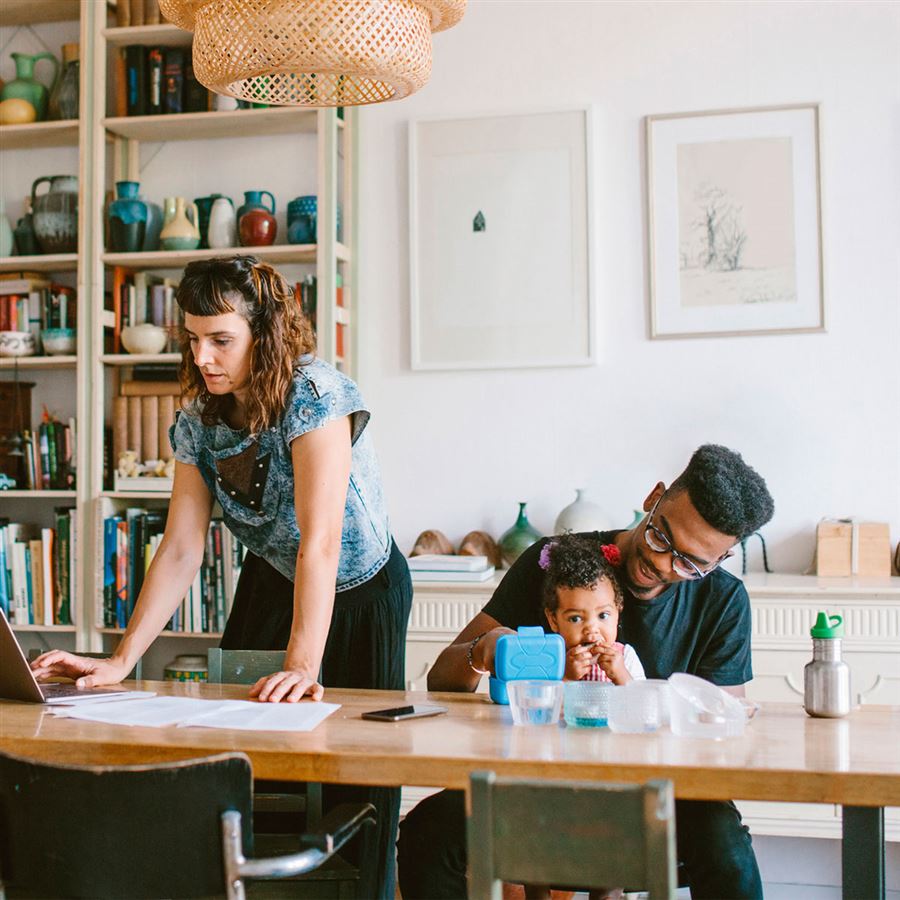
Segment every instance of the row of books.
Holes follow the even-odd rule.
[[[75,509],[59,507],[55,510],[54,527],[42,528],[36,525],[0,519],[0,607],[11,623],[18,625],[73,625],[75,570],[77,539]]]
[[[148,323],[162,327],[169,336],[163,352],[175,352],[178,348],[178,333],[182,320],[180,309],[175,301],[176,282],[169,278],[159,277],[147,272],[133,270],[122,267],[113,267],[111,279],[111,289],[106,293],[104,311],[104,341],[107,352],[122,353],[121,332],[127,326]]]
[[[207,111],[210,107],[210,92],[194,77],[190,51],[184,48],[135,45],[128,45],[121,50],[115,61],[117,72],[116,116],[137,116]]]
[[[128,508],[123,515],[116,514],[103,520],[104,576],[102,622],[104,627],[125,628],[131,616],[145,577],[163,536],[167,511],[163,509]],[[213,519],[208,527],[204,559],[187,594],[166,626],[167,630],[191,633],[221,632],[230,612],[235,588],[245,553],[243,545],[231,533],[220,519]]]
[[[39,348],[41,329],[58,328],[75,328],[77,324],[77,293],[72,287],[36,278],[0,279],[0,331],[32,331]]]
[[[317,282],[315,276],[308,275],[294,285],[294,294],[304,314],[308,318],[314,333],[317,329]],[[343,282],[339,273],[336,282],[336,306],[335,310],[336,320],[336,356],[340,359],[345,356],[346,331],[349,321],[345,304]]]
[[[45,406],[43,418],[36,431],[24,430],[21,434],[22,457],[14,457],[8,451],[5,457],[5,469],[13,458],[19,460],[18,471],[12,476],[17,479],[17,488],[31,490],[73,490],[76,485],[76,423],[74,418],[69,418],[67,424],[50,417]]]
[[[159,460],[167,460],[173,456],[169,439],[169,429],[174,423],[180,389],[178,382],[137,382],[138,386],[149,385],[164,393],[113,397],[112,410],[113,454],[116,466],[128,449],[136,454],[136,460],[141,463]],[[127,388],[133,382],[124,382],[122,387]]]

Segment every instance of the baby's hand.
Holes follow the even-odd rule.
[[[569,649],[566,654],[566,663],[564,676],[564,680],[569,680],[574,681],[581,680],[585,675],[589,673],[594,661],[594,656],[592,650],[592,645],[583,645],[579,644]]]
[[[596,657],[596,662],[614,684],[621,685],[628,683],[632,679],[625,666],[622,650],[613,644],[597,644],[592,649],[592,654]]]

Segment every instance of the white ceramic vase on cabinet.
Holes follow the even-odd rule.
[[[554,529],[554,534],[562,534],[568,532],[604,531],[610,529],[610,521],[600,506],[586,499],[586,489],[579,487],[576,491],[576,500],[564,508],[557,517]]]

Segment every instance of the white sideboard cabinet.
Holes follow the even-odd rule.
[[[855,703],[900,705],[900,578],[820,578],[813,576],[774,574],[750,574],[744,579],[751,601],[753,623],[752,640],[754,677],[746,692],[755,701],[802,702],[804,665],[811,659],[812,646],[809,632],[820,610],[843,616],[845,627],[843,650],[851,671],[851,690]],[[416,583],[409,627],[406,660],[407,686],[409,690],[425,690],[428,670],[440,652],[487,602],[502,576],[500,572],[489,582],[478,584]],[[752,833],[783,836],[840,838],[841,832],[840,808],[827,804],[797,804],[738,801]],[[886,839],[900,842],[900,810],[888,809],[886,815]],[[478,689],[487,690],[486,678]]]

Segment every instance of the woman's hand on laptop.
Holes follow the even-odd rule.
[[[62,650],[51,650],[36,658],[31,664],[34,675],[39,682],[58,677],[73,678],[79,688],[88,688],[120,683],[127,675],[129,670],[126,665],[112,657],[105,660],[79,656]]]

